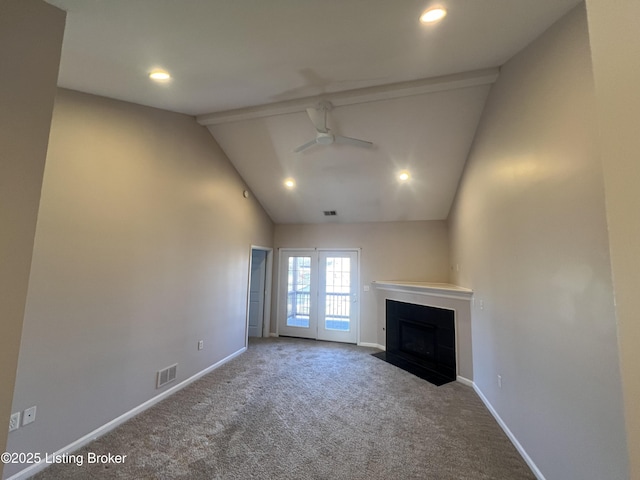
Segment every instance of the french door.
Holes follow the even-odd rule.
[[[358,250],[303,250],[281,249],[280,254],[278,318],[278,333],[281,335],[349,343],[356,343],[358,323]]]

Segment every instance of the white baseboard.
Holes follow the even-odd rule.
[[[245,352],[248,348],[244,347],[230,355],[165,391],[127,412],[114,419],[61,449],[51,454],[51,456],[61,456],[66,454],[70,454],[109,432],[136,415],[144,411],[166,398],[192,383],[236,357]],[[50,465],[43,461],[33,464],[5,480],[23,480],[28,478],[43,470]]]
[[[358,346],[374,348],[384,351],[386,350],[384,346],[375,343],[361,342],[357,344]]]
[[[505,433],[522,457],[530,468],[538,480],[546,480],[544,476],[519,442],[496,411],[477,385],[472,383],[474,389],[483,402]]]
[[[278,337],[280,336],[276,333],[271,332],[269,335],[269,337],[279,338]]]
[[[457,376],[456,379],[458,382],[469,387],[474,388],[474,384],[473,381],[461,376]]]

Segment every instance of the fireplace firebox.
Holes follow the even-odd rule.
[[[430,306],[407,303],[386,299],[386,351],[374,355],[436,385],[441,385],[456,380],[455,322],[454,311]]]

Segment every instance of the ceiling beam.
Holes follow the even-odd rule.
[[[196,117],[199,124],[207,126],[305,111],[307,108],[314,107],[322,100],[328,100],[336,107],[391,99],[483,85],[491,84],[495,82],[499,74],[499,68],[491,68],[457,74],[357,89],[325,94],[263,105],[205,114]]]

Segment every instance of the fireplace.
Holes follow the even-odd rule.
[[[386,361],[437,385],[441,385],[456,380],[455,321],[454,311],[435,307],[402,302],[386,299],[386,351],[375,355]]]

